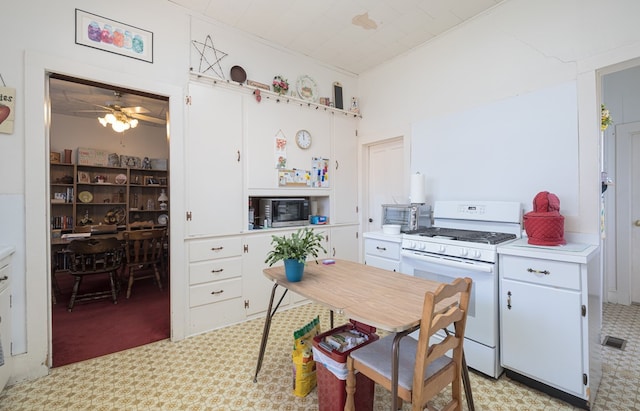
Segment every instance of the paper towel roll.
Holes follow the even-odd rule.
[[[411,176],[410,195],[410,203],[416,203],[421,204],[426,202],[425,181],[424,174],[416,173]]]

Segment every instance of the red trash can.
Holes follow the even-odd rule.
[[[343,411],[346,401],[346,382],[347,370],[346,366],[347,358],[350,352],[357,349],[380,338],[375,332],[375,328],[350,319],[350,323],[333,329],[314,337],[313,342],[313,353],[316,364],[317,388],[319,411]],[[375,382],[359,372],[356,376],[356,390],[354,399],[356,411],[373,411]],[[352,344],[345,343],[345,340],[351,340]]]

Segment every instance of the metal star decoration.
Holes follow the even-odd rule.
[[[221,67],[220,62],[223,58],[227,56],[228,54],[214,47],[212,39],[210,35],[207,35],[204,43],[194,40],[193,39],[192,43],[200,55],[200,59],[199,72],[203,74],[210,70],[214,72],[219,78],[225,79],[224,73]]]

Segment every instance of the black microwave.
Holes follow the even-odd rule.
[[[259,209],[258,216],[260,220],[259,222],[264,228],[273,227],[283,227],[309,225],[310,203],[308,198],[261,198],[259,202]]]

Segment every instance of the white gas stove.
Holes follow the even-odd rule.
[[[466,329],[465,342],[465,354],[468,366],[497,379],[502,372],[499,362],[499,346],[497,245],[520,238],[522,230],[522,208],[520,203],[513,202],[465,201],[436,201],[434,205],[434,226],[403,234],[401,256],[401,272],[407,274],[442,282],[450,282],[459,277],[468,277],[473,280],[473,284]]]

